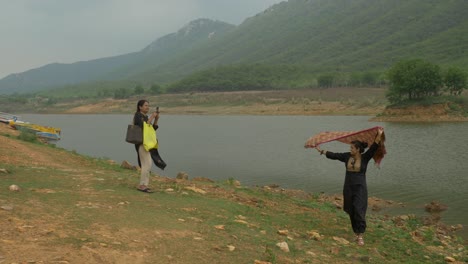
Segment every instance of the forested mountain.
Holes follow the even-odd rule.
[[[100,81],[121,80],[126,79],[136,74],[147,71],[167,61],[181,53],[188,51],[192,48],[220,37],[236,26],[223,22],[206,19],[199,19],[189,23],[177,32],[169,34],[158,39],[139,52],[132,53],[124,55],[68,64],[62,64],[56,63],[47,65],[21,73],[16,74],[12,74],[0,80],[0,93],[27,92],[32,92],[62,86],[93,81]]]
[[[104,75],[108,73],[117,65],[125,65],[135,61],[136,57],[134,53],[131,54],[80,62],[69,64],[53,63],[21,73],[11,74],[0,80],[0,94],[5,93],[15,93],[32,92],[69,84],[72,84],[100,79]]]
[[[159,39],[140,52],[122,56],[127,59],[115,68],[103,70],[81,78],[85,80],[133,80],[144,84],[159,83],[171,83],[199,71],[214,71],[222,65],[225,72],[225,66],[246,65],[253,67],[260,65],[265,73],[265,64],[279,70],[279,65],[289,65],[304,75],[311,73],[334,72],[383,71],[398,60],[406,58],[419,58],[443,65],[453,65],[468,69],[468,63],[468,1],[463,0],[290,0],[275,5],[256,15],[247,19],[241,24],[235,27],[224,23],[205,20],[198,20],[199,27],[187,28]],[[0,90],[18,91],[18,81],[15,88],[13,79],[31,81],[33,76],[43,83],[52,83],[59,74],[41,75],[38,68],[34,76],[31,71],[19,75],[22,77],[10,76],[0,81]],[[190,37],[186,37],[185,32],[200,32]],[[199,24],[211,24],[213,28],[207,29]],[[24,81],[21,87],[23,91],[29,88]],[[70,67],[70,77],[74,73]]]
[[[435,0],[291,0],[273,6],[262,13],[248,19],[228,35],[177,60],[172,61],[141,77],[158,79],[173,71],[178,71],[183,74],[224,64],[287,64],[306,65],[318,71],[356,71],[374,69],[385,69],[400,58],[417,57],[426,59],[436,63],[468,66],[468,15],[468,1],[460,0],[439,1]]]

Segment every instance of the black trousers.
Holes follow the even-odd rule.
[[[368,197],[367,186],[359,184],[360,185],[345,185],[343,189],[344,207],[344,211],[348,213],[351,221],[351,223],[354,233],[364,233],[366,229],[366,213],[368,205]]]

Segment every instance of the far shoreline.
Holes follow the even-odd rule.
[[[77,99],[51,104],[42,104],[38,102],[27,105],[4,105],[0,111],[7,112],[17,108],[21,113],[42,114],[134,114],[136,102],[141,99],[145,99],[149,101],[152,108],[159,106],[162,115],[246,115],[273,116],[368,116],[370,122],[468,122],[468,117],[462,110],[454,111],[454,107],[446,103],[427,106],[418,105],[396,108],[388,106],[384,88],[337,88],[317,89],[260,91],[206,92],[175,94],[143,95],[134,95],[125,99],[104,98],[100,99]],[[20,113],[11,113],[20,115]]]

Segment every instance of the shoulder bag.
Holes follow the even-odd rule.
[[[129,124],[127,128],[126,138],[126,142],[133,144],[142,144],[143,142],[143,133],[142,128],[138,126],[133,124]]]

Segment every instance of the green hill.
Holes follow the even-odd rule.
[[[309,82],[319,74],[328,73],[382,72],[398,60],[405,58],[420,58],[443,66],[452,65],[468,69],[468,18],[465,14],[468,9],[468,0],[429,1],[423,0],[290,0],[275,5],[260,13],[247,19],[237,27],[225,23],[206,20],[197,20],[177,32],[159,39],[142,51],[130,56],[131,59],[122,63],[116,63],[114,68],[93,72],[94,75],[81,77],[85,81],[96,81],[111,80],[122,86],[122,80],[149,85],[154,83],[163,84],[173,83],[198,72],[214,74],[221,66],[225,72],[230,66],[237,74],[240,66],[248,69],[260,65],[262,74],[267,66],[273,79],[283,66],[292,67],[298,71],[283,77],[290,80],[268,80],[262,84],[274,83],[278,87],[294,88],[299,85],[290,76],[300,75],[303,83]],[[42,75],[35,78],[25,72],[22,76],[23,83],[20,87],[13,81],[0,80],[0,91],[17,91],[34,90],[26,85],[27,81],[38,80],[50,84],[57,75]],[[35,90],[47,88],[37,86]],[[217,32],[211,39],[211,32]],[[193,33],[188,38],[186,32]]]
[[[385,70],[397,60],[409,57],[419,57],[438,63],[468,67],[468,17],[464,13],[468,8],[468,2],[460,0],[444,1],[431,1],[419,0],[405,1],[393,0],[381,1],[359,0],[293,0],[275,5],[254,17],[248,19],[227,36],[182,57],[160,66],[139,78],[157,80],[174,71],[184,74],[225,64],[285,64],[306,65],[316,72],[333,71],[352,71]]]

